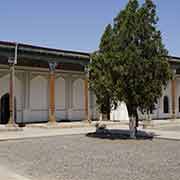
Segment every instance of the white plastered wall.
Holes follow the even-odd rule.
[[[16,118],[19,123],[19,121],[21,122],[23,117],[22,116],[23,100],[23,93],[22,82],[21,78],[20,78],[16,76],[15,77],[15,90],[16,104],[17,114],[17,118]],[[5,73],[5,75],[3,76],[1,76],[0,81],[0,96],[1,98],[4,94],[9,93],[9,83],[10,77],[9,73]]]
[[[160,102],[159,108],[160,106],[159,113],[159,117],[160,119],[167,118],[171,118],[172,116],[172,102],[171,87],[171,81],[169,81],[166,88],[164,89],[163,87],[163,91],[162,96],[160,99],[159,104]],[[163,104],[163,102],[164,96],[167,96],[169,101],[169,113],[164,113]]]
[[[15,91],[17,103],[17,122],[48,122],[49,104],[49,73],[48,69],[41,71],[41,69],[37,70],[26,68],[26,66],[24,70],[21,66],[21,70],[16,69],[15,87]],[[55,90],[55,94],[56,116],[58,122],[63,119],[76,120],[84,120],[85,116],[84,103],[84,82],[85,74],[77,72],[56,72]],[[8,66],[6,70],[0,68],[0,96],[4,95],[4,94],[9,92],[9,77]],[[95,118],[99,118],[98,112],[96,107],[96,100],[95,95],[91,95],[89,91],[89,112],[91,117]]]
[[[110,120],[117,121],[128,121],[129,119],[129,117],[127,107],[125,103],[126,102],[119,102],[117,107],[116,109],[112,109],[110,115]]]
[[[62,120],[67,119],[66,114],[66,99],[67,101],[66,96],[66,92],[68,93],[68,90],[66,91],[66,80],[62,77],[57,77],[55,81],[55,106],[56,120],[58,121]]]
[[[176,110],[175,108],[176,112],[175,110],[176,114],[176,117],[179,118],[180,117],[179,106],[180,90],[180,80],[178,77],[176,80]]]
[[[79,78],[78,78],[74,80],[72,86],[72,109],[71,120],[81,120],[85,119],[84,102],[84,83],[83,79]]]
[[[42,75],[38,75],[34,77],[33,77],[30,82],[30,116],[29,120],[32,122],[38,122],[47,121],[48,119],[48,103],[49,105],[48,98],[48,79]]]
[[[99,115],[98,108],[96,102],[96,96],[92,91],[88,92],[90,93],[90,109],[89,107],[90,111],[90,115],[91,119],[99,119]]]

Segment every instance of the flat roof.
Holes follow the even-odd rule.
[[[168,56],[169,62],[171,62],[174,63],[172,62],[176,63],[180,63],[180,57],[174,56]]]
[[[54,48],[45,47],[33,45],[22,43],[6,41],[0,41],[0,48],[8,48],[15,49],[17,43],[18,45],[19,50],[25,51],[27,52],[42,53],[51,55],[55,55],[65,57],[71,57],[81,59],[90,60],[90,57],[91,53],[90,53],[79,51],[66,50]],[[172,62],[180,63],[180,57],[174,56],[168,56],[169,61]]]
[[[45,47],[31,45],[22,43],[12,42],[4,41],[0,41],[0,47],[9,48],[15,48],[16,44],[18,44],[19,49],[22,50],[40,53],[46,53],[54,55],[59,55],[67,57],[75,57],[85,59],[90,59],[90,53],[82,52],[78,51],[74,51],[58,49]]]

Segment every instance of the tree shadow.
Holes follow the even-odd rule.
[[[129,130],[115,129],[97,129],[96,132],[86,134],[87,137],[103,139],[116,140],[132,140],[132,138],[130,138],[130,132]],[[144,131],[140,130],[137,133],[136,140],[152,140],[154,138],[155,134],[153,133],[148,133]]]

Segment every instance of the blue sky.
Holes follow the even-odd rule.
[[[0,11],[0,40],[14,41],[56,48],[71,50],[78,50],[87,52],[91,52],[97,49],[100,38],[104,30],[104,28],[108,23],[112,23],[113,19],[117,14],[124,7],[128,0],[73,0],[31,0],[27,1],[23,0],[7,0],[1,2]],[[169,55],[180,56],[180,0],[154,0],[157,6],[158,17],[160,18],[158,26],[162,33],[163,37],[163,41],[169,51]]]

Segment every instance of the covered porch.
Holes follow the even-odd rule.
[[[65,120],[73,121],[78,120],[83,120],[90,121],[90,119],[96,119],[95,96],[89,91],[88,84],[88,72],[86,67],[90,60],[90,55],[87,53],[59,50],[28,45],[5,42],[0,42],[0,95],[1,99],[6,94],[10,95],[8,100],[7,98],[5,103],[1,103],[1,118],[4,109],[2,106],[9,104],[9,115],[7,123],[9,124],[18,123],[28,123],[51,122],[51,123],[58,122]],[[14,64],[13,60],[15,57],[15,52],[17,48],[17,64]],[[15,96],[15,99],[11,98]]]

